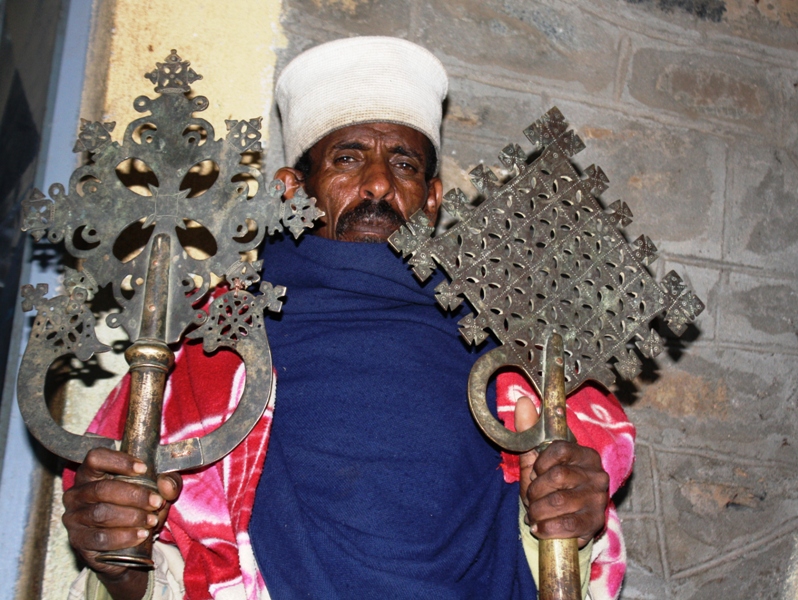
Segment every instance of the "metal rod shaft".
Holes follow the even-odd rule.
[[[578,539],[549,539],[540,541],[539,558],[539,593],[541,600],[579,600],[581,596],[578,551]],[[544,385],[542,405],[542,414],[545,436],[544,442],[538,447],[540,451],[554,441],[569,439],[566,418],[566,404],[563,347],[562,337],[554,332],[547,342],[544,358]]]
[[[160,442],[161,422],[164,389],[168,373],[174,362],[174,354],[164,342],[166,326],[170,256],[170,240],[167,235],[158,234],[153,241],[144,292],[143,312],[140,332],[142,336],[124,353],[130,368],[130,392],[128,413],[120,450],[143,461],[147,467],[147,472],[139,477],[116,477],[119,479],[144,486],[157,492],[155,461]],[[119,551],[103,553],[98,559],[107,563],[129,567],[152,567],[151,552],[153,539],[149,538],[139,545]]]

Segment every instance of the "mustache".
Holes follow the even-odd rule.
[[[364,200],[363,202],[346,212],[341,214],[336,225],[336,235],[339,237],[348,233],[358,224],[374,224],[378,223],[390,226],[397,229],[407,222],[387,201],[383,200],[376,201],[370,200]]]

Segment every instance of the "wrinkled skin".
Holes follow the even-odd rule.
[[[281,168],[275,176],[285,183],[287,200],[301,187],[317,200],[317,206],[327,214],[313,233],[332,240],[382,243],[417,210],[423,210],[434,225],[442,199],[442,186],[439,178],[426,179],[425,166],[431,146],[423,134],[403,125],[376,123],[347,127],[329,134],[311,148],[311,169],[307,175],[294,168]],[[89,567],[95,570],[115,600],[139,600],[146,590],[146,572],[105,565],[96,561],[97,552],[129,547],[161,530],[170,506],[180,494],[182,482],[178,474],[158,476],[159,496],[132,484],[110,479],[111,474],[136,475],[143,465],[126,454],[103,449],[92,450],[77,471],[76,485],[63,496],[66,509],[64,520],[72,545]],[[527,509],[526,521],[538,538],[577,537],[582,548],[603,528],[609,481],[596,452],[573,443],[557,442],[539,455],[532,451],[521,456],[521,498]],[[535,425],[537,413],[530,399],[521,399],[516,410],[516,428],[520,431]]]

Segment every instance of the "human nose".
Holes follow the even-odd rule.
[[[394,184],[392,175],[389,166],[378,160],[368,162],[364,170],[360,187],[360,195],[362,199],[376,200],[387,199],[392,195]]]

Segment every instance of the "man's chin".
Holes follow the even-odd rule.
[[[385,243],[390,236],[402,225],[393,223],[383,225],[370,225],[360,224],[340,229],[336,232],[336,239],[340,241],[368,243]]]
[[[383,232],[363,231],[353,230],[344,232],[336,236],[336,239],[340,241],[366,243],[385,243],[392,232]]]

